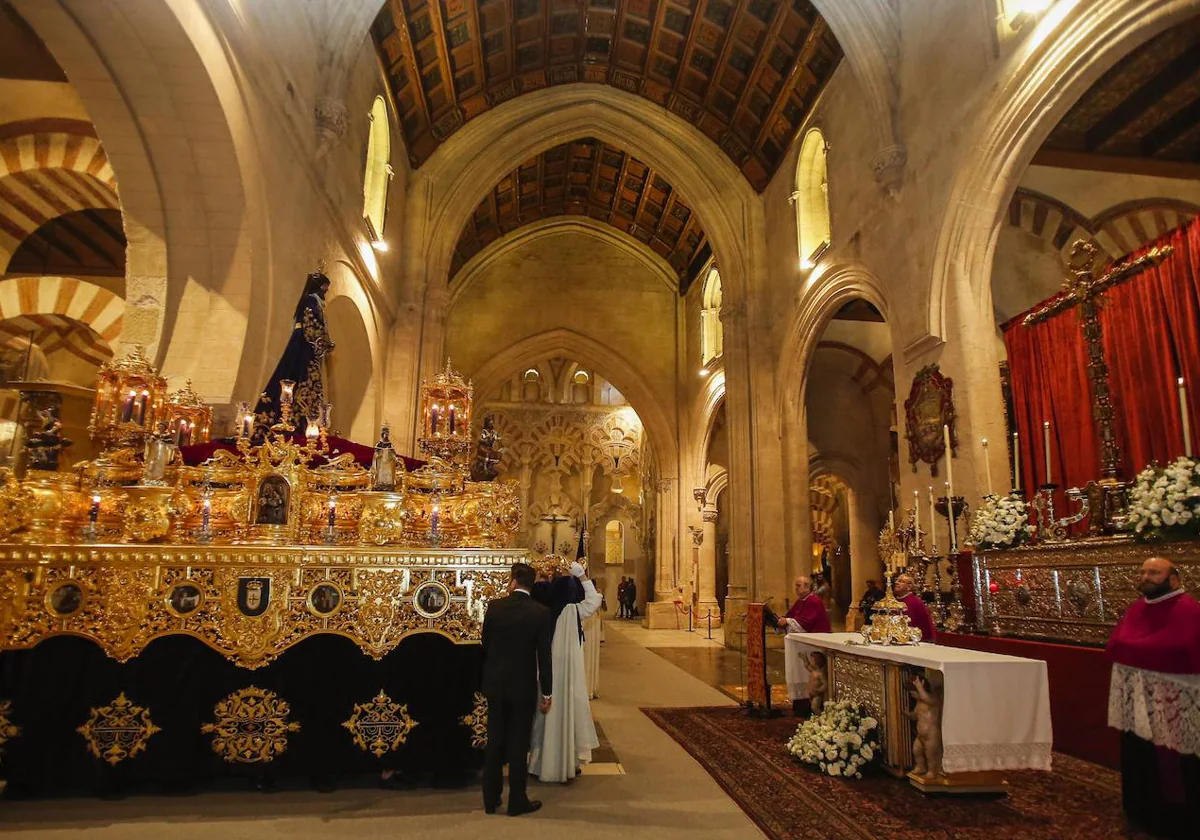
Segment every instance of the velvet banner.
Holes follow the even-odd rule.
[[[1184,446],[1177,382],[1181,376],[1186,384],[1193,452],[1200,452],[1200,433],[1196,422],[1200,404],[1200,217],[1129,256],[1135,257],[1154,247],[1170,246],[1175,250],[1161,265],[1149,268],[1103,294],[1100,310],[1106,360],[1110,368],[1117,443],[1121,449],[1121,475],[1130,480],[1151,461],[1163,463],[1183,454]],[[1047,482],[1042,425],[1048,421],[1051,429],[1050,478],[1061,487],[1075,487],[1100,477],[1099,443],[1092,408],[1092,391],[1087,374],[1087,352],[1077,306],[1029,328],[1022,325],[1025,312],[1002,326],[1011,374],[1015,425],[1020,435],[1021,482],[1029,491]]]

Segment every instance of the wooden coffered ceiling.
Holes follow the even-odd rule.
[[[1072,153],[1079,156],[1083,166],[1087,155],[1147,159],[1171,162],[1200,163],[1200,19],[1193,19],[1156,37],[1123,59],[1088,90],[1057,126],[1043,146],[1040,162],[1070,163]]]
[[[621,150],[593,138],[585,138],[554,147],[527,161],[500,181],[477,206],[461,232],[452,260],[451,277],[473,256],[501,235],[540,219],[566,215],[585,216],[606,223],[647,245],[671,265],[679,280],[681,295],[712,252],[696,215],[671,184],[648,165]]]
[[[411,164],[418,168],[440,144],[471,119],[520,94],[553,85],[588,82],[610,85],[650,99],[697,127],[719,145],[758,191],[764,189],[816,98],[838,64],[842,52],[827,25],[808,0],[390,0],[371,29],[398,107]]]

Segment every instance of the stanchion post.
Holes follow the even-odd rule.
[[[707,613],[706,617],[708,626],[707,633],[707,639],[712,641],[712,613],[710,608]]]

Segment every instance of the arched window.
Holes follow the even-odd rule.
[[[701,344],[702,364],[706,365],[712,360],[721,356],[723,351],[723,328],[720,318],[720,311],[722,304],[722,291],[721,280],[718,269],[714,267],[709,271],[704,284],[702,296],[701,327]]]
[[[605,530],[605,565],[624,565],[624,533],[622,523],[616,520],[612,520],[607,523]]]
[[[390,131],[386,103],[382,97],[376,97],[370,115],[370,125],[364,181],[364,204],[363,215],[369,224],[375,243],[382,242],[389,184],[393,173],[390,164]]]
[[[827,146],[825,139],[818,129],[812,129],[806,135],[801,148],[796,180],[796,190],[792,196],[796,212],[800,267],[804,270],[810,269],[831,241],[831,234],[826,162]]]

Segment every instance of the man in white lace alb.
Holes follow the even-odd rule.
[[[1200,603],[1183,590],[1179,570],[1166,558],[1156,557],[1144,562],[1140,575],[1141,598],[1126,611],[1109,640],[1106,650],[1113,663],[1109,708],[1109,725],[1120,730],[1123,805],[1126,815],[1134,823],[1160,837],[1200,838]]]

